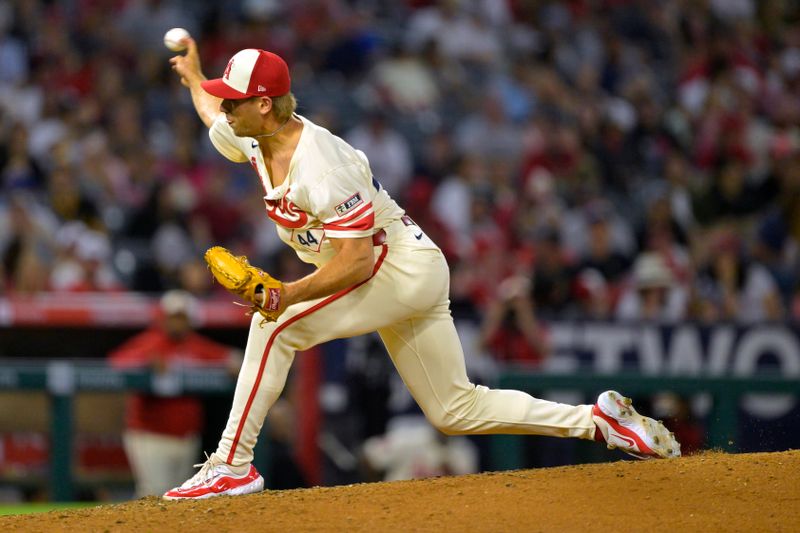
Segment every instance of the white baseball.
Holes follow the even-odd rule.
[[[179,52],[185,50],[187,46],[180,40],[190,37],[189,32],[183,28],[176,27],[167,31],[164,36],[164,44],[170,51]]]

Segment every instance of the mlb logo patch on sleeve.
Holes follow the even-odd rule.
[[[336,213],[340,216],[342,216],[346,214],[356,207],[363,203],[360,193],[356,193],[342,203],[336,206],[335,209]]]

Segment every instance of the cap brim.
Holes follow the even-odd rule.
[[[214,96],[225,99],[241,99],[251,97],[248,94],[237,91],[225,83],[222,78],[218,78],[201,82],[201,87],[208,93]]]

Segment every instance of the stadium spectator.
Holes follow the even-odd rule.
[[[769,272],[775,283],[783,305],[788,305],[794,287],[798,279],[797,270],[797,245],[789,240],[788,233],[788,227],[781,213],[774,211],[763,217],[758,223],[751,253],[753,260],[761,265]]]
[[[559,316],[566,316],[573,311],[573,301],[572,297],[573,285],[573,267],[569,258],[561,245],[561,240],[556,228],[543,228],[536,237],[535,246],[535,265],[533,271],[532,295],[535,306],[539,314],[545,319],[553,319]]]
[[[687,316],[688,302],[688,295],[686,290],[676,279],[674,274],[663,257],[655,252],[647,252],[638,256],[634,263],[632,278],[629,285],[620,298],[616,311],[616,318],[621,320],[640,321],[675,322],[683,319]]]
[[[195,397],[172,395],[167,390],[163,396],[153,393],[136,393],[129,397],[126,409],[125,431],[123,439],[127,456],[135,479],[137,496],[159,495],[191,474],[200,452],[200,436],[204,421],[201,401]],[[211,366],[224,367],[236,373],[241,356],[237,351],[212,341],[193,331],[192,316],[195,301],[187,292],[175,290],[165,293],[161,300],[159,320],[149,329],[135,336],[109,354],[109,364],[118,369],[143,368],[150,369],[154,374],[154,379],[168,379],[170,373],[189,368],[199,368]]]
[[[390,50],[388,57],[378,61],[370,75],[371,81],[374,85],[380,104],[390,106],[402,113],[416,113],[430,110],[438,103],[440,96],[440,91],[432,70],[432,65],[426,63],[420,55],[411,52],[404,46],[397,44]]]
[[[29,138],[27,129],[24,124],[17,123],[8,129],[0,145],[0,166],[3,170],[0,179],[0,190],[7,191],[18,189],[43,190],[45,178],[43,170],[37,162],[32,157],[29,152]]]
[[[722,231],[712,237],[709,257],[698,273],[696,290],[700,301],[700,316],[706,320],[730,320],[751,323],[768,320],[776,320],[784,315],[783,303],[776,283],[768,270],[761,264],[745,257],[741,240],[730,231]]]
[[[63,226],[56,236],[58,244],[58,251],[49,280],[49,285],[53,290],[63,292],[94,292],[117,291],[123,288],[110,264],[111,254],[111,245],[107,236],[103,233],[89,229],[81,222],[72,222]]]
[[[585,268],[578,271],[575,279],[574,294],[580,317],[592,320],[606,320],[611,318],[618,292],[619,287],[610,287],[604,275],[594,268]]]
[[[403,199],[406,188],[411,177],[412,159],[409,145],[405,138],[393,129],[388,122],[388,117],[385,112],[376,109],[369,112],[364,122],[349,132],[345,138],[352,146],[364,152],[369,160],[376,162],[371,164],[371,168],[375,177],[380,183],[394,198]]]
[[[487,159],[494,158],[502,158],[516,164],[522,155],[522,147],[519,129],[511,123],[506,116],[499,95],[488,93],[480,102],[477,112],[468,114],[456,125],[454,132],[455,146],[464,154]]]
[[[533,367],[539,366],[549,354],[550,350],[548,333],[536,318],[534,304],[531,298],[531,279],[521,276],[514,276],[505,280],[499,285],[495,299],[488,306],[481,329],[481,340],[483,345],[496,360],[501,362],[522,364]]]
[[[604,205],[598,205],[588,208],[585,213],[588,230],[588,250],[577,267],[579,271],[586,269],[593,269],[600,273],[608,284],[613,288],[623,280],[630,267],[631,261],[620,249],[621,248],[613,239],[611,215],[608,207]]]
[[[9,197],[5,206],[0,242],[3,251],[2,255],[5,290],[11,294],[30,295],[49,290],[50,265],[53,257],[55,244],[52,237],[58,229],[58,222],[51,212],[29,195],[17,193]]]
[[[446,176],[435,190],[431,199],[430,208],[434,215],[444,224],[451,235],[450,241],[456,242],[458,256],[463,256],[469,253],[471,244],[471,237],[473,222],[471,218],[473,199],[473,189],[485,179],[485,163],[476,157],[465,156],[457,164],[454,172]]]

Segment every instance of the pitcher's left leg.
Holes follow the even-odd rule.
[[[491,433],[534,434],[564,437],[573,437],[594,440],[596,426],[593,421],[591,405],[572,406],[538,399],[517,390],[498,390],[472,384],[467,377],[462,348],[446,303],[417,318],[408,319],[378,330],[404,382],[430,422],[443,432],[449,434],[482,434]]]

